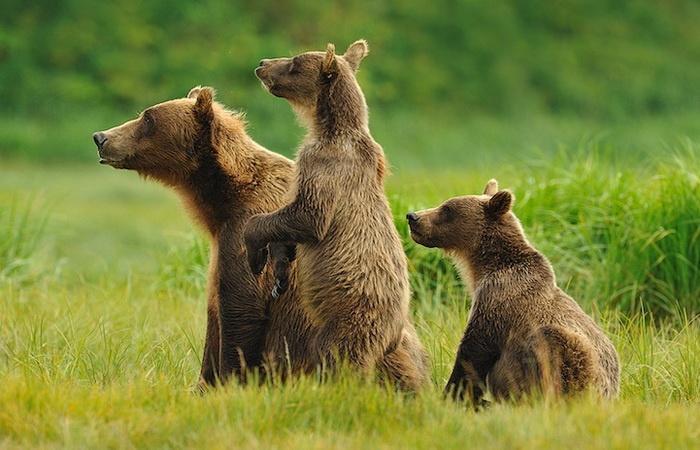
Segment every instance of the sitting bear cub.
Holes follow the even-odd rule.
[[[472,304],[467,327],[459,347],[453,370],[445,390],[453,398],[463,400],[466,394],[476,406],[482,401],[483,390],[486,386],[496,399],[517,398],[535,392],[557,396],[571,394],[591,387],[606,398],[618,395],[620,371],[617,352],[609,339],[577,303],[557,286],[553,270],[548,260],[529,243],[517,218],[511,211],[513,196],[509,191],[499,191],[496,180],[490,180],[483,194],[452,198],[436,208],[408,213],[407,217],[413,240],[424,246],[442,248],[454,259],[463,277],[471,287]]]

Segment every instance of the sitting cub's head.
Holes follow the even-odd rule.
[[[416,212],[410,212],[406,215],[410,229],[412,239],[416,242],[427,247],[435,247],[447,250],[465,251],[470,253],[477,250],[484,240],[487,231],[499,227],[517,225],[517,220],[510,211],[514,196],[507,190],[499,191],[497,181],[492,179],[487,184],[482,195],[471,195],[452,198],[437,207]]]

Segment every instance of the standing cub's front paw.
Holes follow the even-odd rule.
[[[247,256],[249,265],[252,273],[257,276],[261,274],[267,262],[268,256],[268,251],[267,247],[258,248],[252,247],[247,246]]]
[[[296,256],[296,245],[277,242],[269,244],[269,258],[274,268],[275,283],[271,293],[273,299],[277,299],[287,291],[289,284],[289,277],[292,263]]]
[[[274,300],[276,300],[280,297],[287,291],[288,287],[288,280],[284,279],[276,278],[275,283],[271,292],[271,295]]]
[[[255,228],[259,221],[259,215],[250,218],[244,229],[244,238],[249,266],[253,274],[257,276],[262,272],[267,262],[268,256],[268,252],[267,243],[260,242]]]

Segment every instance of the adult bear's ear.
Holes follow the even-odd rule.
[[[197,86],[190,90],[188,94],[188,98],[196,99],[194,110],[197,117],[200,121],[211,121],[213,117],[213,100],[215,96],[215,90],[210,87],[205,87]]]
[[[355,42],[348,47],[343,56],[343,57],[349,64],[353,70],[353,71],[357,71],[359,67],[362,60],[366,57],[369,52],[368,43],[363,39],[362,39]]]
[[[323,75],[327,78],[332,78],[337,72],[337,62],[335,52],[335,47],[332,43],[328,43],[322,67],[322,71]]]
[[[487,214],[488,215],[493,218],[497,218],[505,214],[510,210],[513,200],[513,196],[511,192],[507,190],[503,190],[496,193],[490,198],[485,207]]]
[[[487,183],[484,189],[484,190],[483,194],[491,196],[495,195],[498,191],[498,183],[496,179],[492,179],[487,182]]]

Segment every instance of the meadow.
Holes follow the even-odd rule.
[[[227,1],[122,0],[118,2],[4,0],[0,29],[0,448],[606,448],[700,448],[700,26],[700,3],[694,0],[619,0],[386,1],[231,0]],[[386,188],[410,264],[413,318],[431,357],[432,384],[417,396],[406,396],[345,371],[327,384],[309,376],[283,385],[239,386],[234,383],[203,396],[195,393],[205,330],[205,278],[209,245],[189,221],[173,193],[132,173],[99,166],[90,135],[134,117],[148,105],[185,95],[196,84],[215,86],[221,103],[246,110],[251,135],[268,148],[292,156],[302,134],[288,105],[261,89],[252,72],[260,58],[291,55],[334,42],[339,50],[360,37],[369,41],[371,51],[357,75],[369,103],[371,132],[384,147],[393,168]],[[470,300],[452,264],[438,251],[419,247],[409,240],[404,216],[407,211],[434,206],[450,196],[478,193],[492,176],[516,194],[515,210],[532,242],[551,259],[560,285],[600,322],[621,354],[622,378],[620,399],[608,402],[586,396],[566,401],[495,405],[477,414],[440,396],[467,318]]]
[[[386,186],[409,259],[414,296],[412,306],[418,329],[432,359],[432,385],[416,397],[406,396],[346,372],[327,384],[310,377],[279,386],[229,386],[203,396],[195,394],[205,323],[204,283],[208,248],[201,235],[192,228],[172,193],[131,173],[78,164],[49,166],[7,161],[0,170],[0,348],[0,446],[8,448],[166,448],[186,446],[213,448],[375,448],[398,447],[563,448],[693,448],[700,444],[700,326],[698,322],[700,275],[700,185],[696,144],[690,141],[634,164],[614,162],[614,156],[594,145],[546,156],[532,154],[497,164],[436,171],[398,165]],[[588,397],[559,402],[536,401],[518,406],[498,404],[478,414],[442,399],[440,395],[467,317],[469,300],[451,264],[438,251],[421,248],[410,242],[403,217],[407,210],[431,206],[452,195],[478,192],[492,175],[516,194],[516,211],[533,243],[552,259],[560,284],[601,322],[619,350],[623,368],[620,400],[604,402]]]

